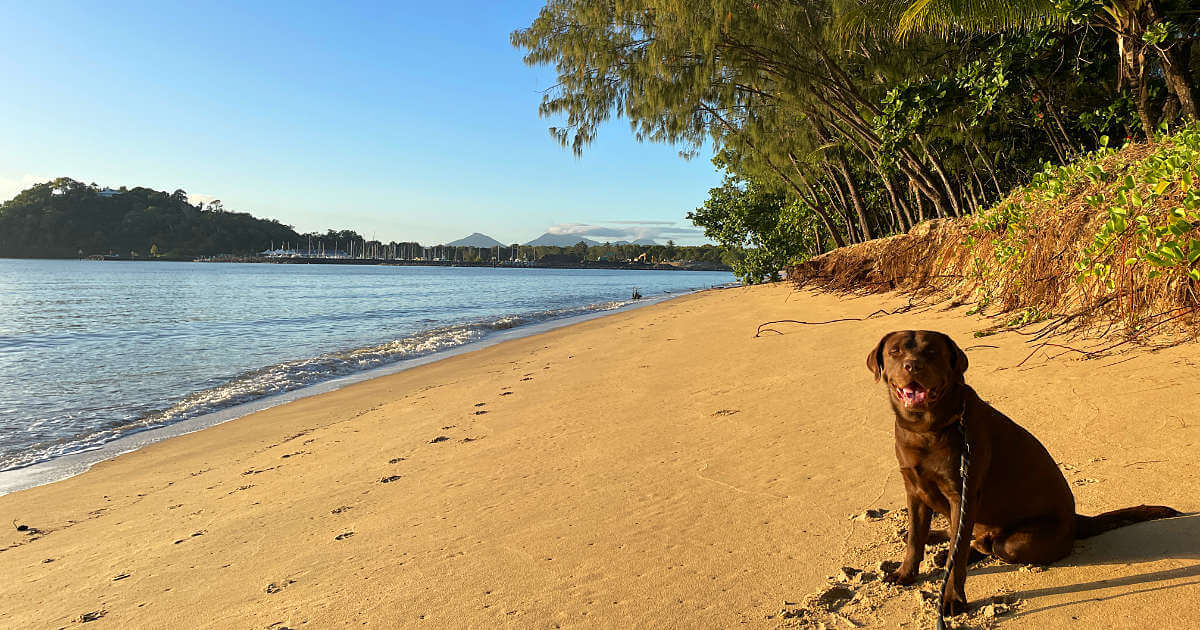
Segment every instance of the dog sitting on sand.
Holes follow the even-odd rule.
[[[961,538],[948,555],[947,566],[951,573],[942,594],[942,613],[951,615],[966,611],[965,580],[970,547],[1011,563],[1049,564],[1070,554],[1074,541],[1133,523],[1180,515],[1176,510],[1163,506],[1136,506],[1089,517],[1076,514],[1073,494],[1063,474],[1043,445],[1029,432],[979,398],[963,378],[968,366],[968,356],[946,335],[940,332],[907,330],[886,334],[866,358],[874,377],[886,383],[895,418],[895,448],[906,491],[908,522],[905,556],[899,568],[883,579],[905,585],[915,582],[930,534],[931,513],[937,512],[950,518],[950,540],[961,525]],[[963,424],[968,444],[965,467],[968,483],[964,508],[960,465],[964,442]]]

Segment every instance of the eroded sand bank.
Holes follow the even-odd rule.
[[[87,628],[564,627],[852,627],[928,627],[917,590],[850,584],[855,601],[822,608],[805,604],[843,565],[873,572],[879,560],[899,559],[896,512],[903,504],[886,398],[863,365],[868,350],[888,330],[917,327],[945,330],[970,349],[968,381],[989,401],[1037,435],[1064,468],[1083,514],[1141,503],[1161,503],[1194,513],[1200,493],[1200,371],[1193,344],[1090,361],[1036,358],[1016,368],[1029,351],[1023,337],[1009,333],[973,340],[979,319],[939,309],[817,327],[781,326],[782,334],[753,338],[757,323],[775,319],[828,320],[901,305],[899,298],[844,299],[772,286],[706,292],[503,344],[271,409],[111,460],[78,477],[0,498],[0,628],[58,628],[87,622]],[[1200,516],[1127,527],[1078,544],[1070,559],[1037,572],[992,562],[971,569],[966,594],[978,611],[964,621],[971,627],[1200,628]],[[992,619],[983,608],[1003,596],[1002,614]],[[877,519],[849,519],[869,509],[891,510]],[[40,531],[18,533],[12,522]]]

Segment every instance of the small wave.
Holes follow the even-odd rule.
[[[21,452],[0,456],[0,472],[21,468],[69,454],[94,450],[117,439],[137,432],[166,426],[191,418],[404,360],[428,355],[480,340],[494,332],[560,318],[621,308],[630,302],[613,301],[579,307],[546,310],[434,328],[403,338],[376,345],[325,354],[314,357],[284,362],[245,372],[213,387],[189,394],[169,407],[144,414],[132,421],[51,443],[35,444]]]

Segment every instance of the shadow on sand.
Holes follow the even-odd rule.
[[[1053,567],[1079,567],[1113,565],[1134,565],[1169,559],[1179,560],[1200,559],[1200,547],[1195,542],[1200,539],[1200,514],[1189,514],[1180,517],[1148,522],[1114,530],[1096,537],[1076,542],[1073,553]],[[1187,578],[1200,578],[1200,561],[1186,566],[1073,584],[1017,591],[1014,595],[1032,605],[1040,598],[1057,595],[1078,595],[1073,600],[1040,607],[1025,607],[1015,616],[1022,617],[1054,609],[1091,602],[1104,601],[1135,594],[1181,587],[1200,585],[1200,579],[1176,582]],[[980,568],[976,574],[1005,573],[1018,570],[1013,564]],[[1088,596],[1091,591],[1144,585],[1144,587],[1101,596]],[[1158,584],[1167,581],[1175,582],[1171,584]]]

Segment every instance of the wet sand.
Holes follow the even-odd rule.
[[[0,497],[0,628],[152,628],[497,627],[932,627],[919,589],[934,590],[936,569],[914,588],[885,587],[872,578],[880,561],[900,559],[901,490],[885,393],[866,370],[865,356],[885,331],[914,327],[944,330],[969,350],[968,380],[985,399],[1036,434],[1060,463],[1085,515],[1144,502],[1195,512],[1200,488],[1200,364],[1193,344],[1088,361],[1039,355],[1017,368],[1030,349],[1021,335],[1007,333],[973,340],[982,320],[939,309],[818,326],[787,325],[756,339],[755,326],[766,320],[859,317],[905,303],[897,297],[845,298],[794,292],[782,285],[706,292],[501,344],[274,408],[110,460],[75,478]],[[965,627],[1200,628],[1200,517],[1188,516],[1124,528],[1077,544],[1073,556],[1044,571],[986,562],[971,569],[966,587],[974,612],[960,620]]]

